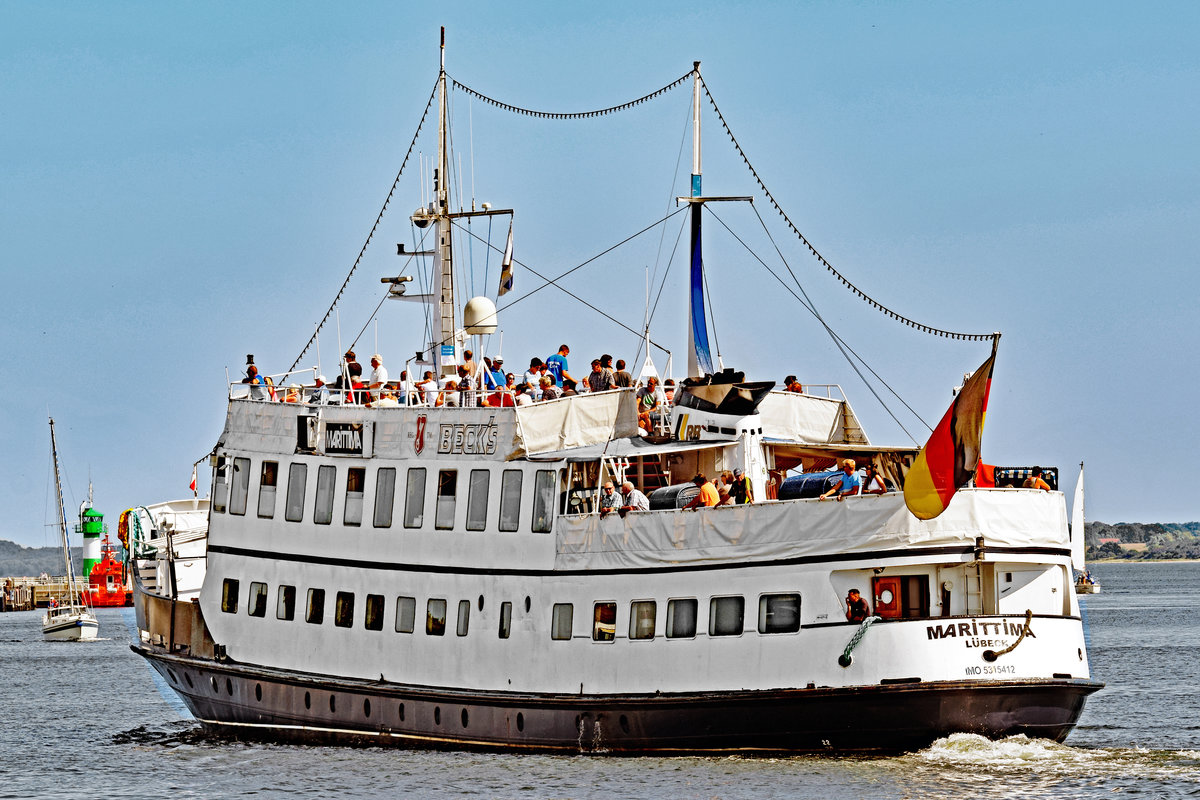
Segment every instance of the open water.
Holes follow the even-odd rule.
[[[1104,593],[1085,598],[1093,674],[1108,685],[1090,699],[1080,724],[1065,745],[1019,737],[998,742],[957,735],[916,753],[892,757],[695,758],[629,758],[505,755],[247,744],[206,737],[173,698],[161,695],[148,667],[128,649],[131,610],[101,610],[101,641],[84,644],[44,643],[40,634],[40,613],[0,613],[0,798],[184,798],[308,796],[326,798],[660,798],[664,800],[746,798],[999,798],[1200,797],[1200,617],[1200,563],[1096,564]]]

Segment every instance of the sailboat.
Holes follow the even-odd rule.
[[[1072,565],[1075,572],[1075,585],[1077,594],[1100,594],[1100,583],[1091,576],[1087,569],[1084,555],[1085,546],[1084,479],[1083,462],[1081,467],[1074,498],[1071,521],[1072,559]]]
[[[54,429],[54,420],[49,418],[54,469],[59,527],[66,571],[66,593],[60,596],[52,597],[42,624],[44,639],[48,641],[85,641],[97,639],[98,622],[87,599],[87,595],[76,582],[68,537]]]

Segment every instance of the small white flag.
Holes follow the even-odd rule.
[[[510,227],[508,235],[502,263],[500,281],[498,291],[498,296],[502,296],[512,289],[513,285],[513,274],[512,270],[513,254],[513,236],[512,223],[510,220]]]

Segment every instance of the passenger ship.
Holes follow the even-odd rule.
[[[898,490],[821,502],[832,466],[845,457],[873,463],[895,488],[901,487],[918,451],[871,445],[841,390],[786,392],[709,365],[703,324],[692,324],[692,373],[654,436],[639,429],[634,389],[602,391],[517,407],[387,407],[252,399],[241,384],[231,385],[224,429],[212,452],[212,502],[178,502],[128,511],[121,524],[135,527],[137,651],[149,661],[205,727],[239,736],[433,747],[630,754],[885,751],[919,748],[955,732],[1065,739],[1098,683],[1090,679],[1062,493],[1021,489],[963,488],[936,520],[917,520]],[[435,200],[413,216],[419,225],[436,225],[434,345],[460,342],[449,231],[466,212],[452,212],[447,181],[439,181]],[[736,468],[751,477],[756,503],[694,510],[680,509],[692,476]],[[603,482],[628,478],[651,497],[651,511],[600,516],[594,504]],[[444,40],[437,175],[447,176]],[[694,266],[698,261],[700,188],[697,141],[692,194]],[[863,621],[849,621],[845,596],[859,588],[873,613]],[[494,323],[494,306],[467,308],[467,331]],[[800,471],[770,500],[773,475]],[[697,121],[701,87],[697,63],[693,76]],[[171,544],[184,531],[185,549]]]

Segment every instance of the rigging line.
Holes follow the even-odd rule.
[[[866,387],[875,397],[882,407],[911,440],[916,441],[914,436],[909,432],[879,395],[875,388],[866,378],[852,358],[847,354],[847,350],[862,362],[862,358],[850,346],[841,339],[823,319],[819,313],[803,299],[750,248],[716,213],[712,212],[713,217],[749,252],[751,256],[766,268],[770,274],[820,322],[852,368]]]
[[[681,133],[680,144],[670,184],[673,187],[678,176],[689,129],[692,121],[692,113],[690,103],[685,116],[683,129]],[[657,278],[657,272],[661,264],[661,253],[663,244],[665,240],[666,230],[665,225],[662,230],[656,255],[655,268],[650,277],[650,282],[652,286]],[[672,198],[676,195],[675,191],[670,191],[668,199],[668,212],[670,208]],[[649,324],[649,313],[644,321],[644,326]]]
[[[719,109],[711,92],[701,77],[701,83],[712,107],[734,147],[769,202],[801,242],[820,263],[836,278],[854,294],[885,315],[924,333],[964,341],[991,341],[995,334],[974,334],[955,332],[926,325],[899,314],[875,300],[849,281],[822,256],[791,220],[767,188],[764,182],[748,158]]]
[[[772,244],[781,261],[787,269],[789,274],[811,307],[812,311],[831,335],[838,336],[827,324],[816,310],[815,304],[808,296],[802,284],[798,279],[772,236],[768,227],[755,206],[750,203],[768,239]],[[915,409],[910,406],[901,395],[864,360],[855,351],[855,355],[879,382],[923,425],[932,432],[932,428]]]
[[[514,258],[513,263],[524,268],[545,282],[543,284],[527,294],[497,309],[497,315],[531,296],[538,291],[551,285],[620,327],[639,337],[643,336],[644,332],[635,330],[619,320],[557,283],[557,281],[626,243],[636,237],[673,216],[673,214],[641,230],[609,248],[554,278],[547,278],[528,265]],[[666,352],[670,350],[651,339],[652,344]],[[479,238],[472,233],[468,235]],[[488,243],[487,247],[494,247]]]
[[[488,221],[487,247],[485,249],[485,273],[483,281],[483,291],[486,297],[488,293],[489,279],[490,257],[491,250],[490,239],[492,231],[492,218],[489,214]]]
[[[517,106],[497,100],[481,93],[452,78],[450,79],[453,88],[460,89],[473,97],[503,110],[536,118],[565,120],[582,119],[602,116],[626,110],[651,100],[679,86],[694,75],[695,70],[693,68],[679,78],[657,90],[634,100],[610,107],[591,111],[566,113],[538,111]]]
[[[383,304],[390,296],[390,288],[385,288],[383,296],[361,329],[352,342],[349,349],[353,349],[367,328],[376,317]]]
[[[293,371],[316,340],[321,329],[327,321],[340,300],[353,275],[359,266],[369,246],[390,203],[422,129],[437,92],[437,82],[430,95],[416,130],[395,179],[388,192],[384,202],[347,276],[338,291],[333,302],[321,320],[313,334],[305,345],[287,372]]]
[[[650,324],[653,319],[662,296],[671,267],[675,261],[675,256],[678,251],[679,245],[682,239],[684,230],[688,223],[687,217],[684,217],[682,221],[669,259],[661,281],[658,285],[658,290],[654,302],[651,306],[645,320],[645,329],[648,330]],[[641,349],[640,341],[636,353],[635,362],[640,359]]]

